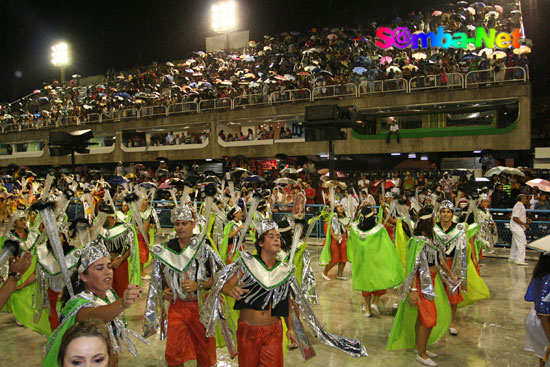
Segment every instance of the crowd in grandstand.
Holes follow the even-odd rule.
[[[522,39],[523,49],[492,50],[448,49],[433,48],[419,50],[391,48],[383,51],[375,46],[375,31],[381,25],[374,23],[358,27],[314,28],[304,32],[286,32],[273,36],[266,36],[259,42],[250,41],[248,47],[233,53],[221,51],[208,53],[199,50],[186,60],[160,63],[119,72],[108,70],[102,84],[81,86],[79,74],[63,85],[55,81],[18,101],[1,107],[0,117],[5,125],[16,128],[55,126],[88,122],[89,114],[99,114],[116,119],[118,111],[129,109],[143,110],[155,106],[167,106],[184,102],[196,102],[209,99],[232,99],[238,97],[241,102],[265,101],[265,96],[275,92],[281,92],[277,98],[288,98],[283,92],[298,89],[297,96],[319,86],[321,94],[335,93],[327,87],[350,83],[367,88],[373,81],[414,78],[424,86],[424,76],[439,76],[442,84],[450,83],[448,74],[488,70],[488,75],[480,74],[474,78],[487,78],[492,71],[496,81],[514,77],[514,73],[523,73],[518,69],[507,69],[515,66],[528,67],[529,40]],[[472,36],[477,27],[494,28],[498,31],[510,32],[515,28],[521,28],[521,14],[516,3],[512,2],[502,6],[489,6],[479,2],[469,6],[464,1],[427,12],[414,12],[394,19],[388,27],[406,27],[413,32],[435,32],[440,25],[450,32],[465,32]]]

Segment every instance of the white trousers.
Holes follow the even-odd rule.
[[[520,262],[524,262],[525,260],[526,245],[527,243],[525,232],[522,230],[511,230],[512,236],[511,250],[510,251],[509,259],[513,261]]]

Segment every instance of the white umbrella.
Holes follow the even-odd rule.
[[[287,167],[280,171],[281,174],[296,174],[298,173],[296,169],[289,167]]]
[[[539,239],[527,244],[529,245],[528,246],[535,249],[543,252],[547,252],[550,251],[550,235],[548,235]]]
[[[526,182],[526,185],[533,187],[537,187],[539,190],[547,192],[550,192],[550,181],[538,178]]]
[[[298,185],[298,181],[288,178],[279,178],[275,180],[274,181],[275,184],[284,185]]]
[[[492,168],[486,172],[484,176],[486,177],[490,177],[494,175],[494,174],[499,175],[502,173],[506,173],[512,175],[525,176],[523,172],[517,168],[501,166],[497,166]]]

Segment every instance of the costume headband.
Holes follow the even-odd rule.
[[[171,222],[175,224],[176,221],[194,221],[195,219],[194,217],[192,208],[188,205],[183,205],[182,207],[178,207],[174,208],[171,212]]]
[[[255,224],[258,238],[263,234],[273,229],[279,231],[279,228],[276,222],[271,219],[265,219]],[[290,225],[287,230],[290,229]]]
[[[78,269],[78,272],[82,273],[91,265],[98,260],[104,257],[110,258],[110,255],[102,241],[92,241],[89,245],[85,246],[81,251],[81,256],[80,258],[81,264]]]
[[[454,206],[452,202],[448,200],[443,200],[440,205],[439,211],[442,211],[444,209],[448,209],[452,211],[454,210]]]

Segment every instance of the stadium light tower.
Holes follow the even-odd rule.
[[[228,33],[236,29],[237,25],[237,5],[235,1],[229,0],[223,0],[225,1],[220,1],[213,5],[211,10],[212,20],[212,26],[213,30],[217,33],[223,33],[225,37],[224,44],[224,49],[227,49],[228,43]]]
[[[69,48],[66,42],[61,42],[52,46],[51,62],[55,66],[60,67],[61,77],[61,83],[65,82],[65,68],[69,63]]]

